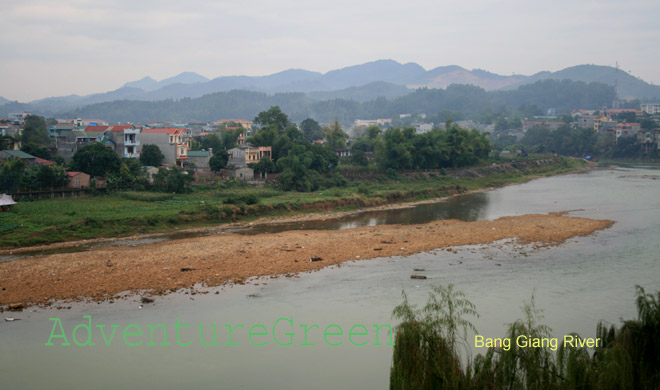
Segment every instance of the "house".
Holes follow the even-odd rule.
[[[0,161],[4,160],[8,160],[16,158],[22,159],[28,166],[36,163],[36,157],[19,150],[2,150],[0,153]]]
[[[85,119],[77,118],[73,120],[73,124],[77,127],[79,128],[83,128],[89,126],[94,126],[107,125],[107,122],[104,121],[99,119]]]
[[[425,123],[417,122],[412,124],[412,126],[416,128],[415,129],[416,134],[422,134],[426,133],[430,131],[434,128],[434,124],[432,122],[430,123]]]
[[[67,172],[69,178],[69,182],[68,187],[70,188],[77,189],[90,188],[90,182],[91,180],[90,175],[82,172]]]
[[[236,128],[241,127],[245,129],[249,132],[252,130],[252,126],[253,122],[245,119],[220,119],[222,120],[215,121],[212,125],[218,126],[222,126],[226,128],[229,127],[234,127]]]
[[[382,119],[374,119],[366,120],[356,119],[353,126],[355,127],[364,126],[387,126],[391,125],[392,119],[386,119],[380,118]]]
[[[115,151],[120,157],[129,158],[139,158],[138,147],[140,144],[138,137],[142,129],[132,125],[108,125],[106,126],[89,126],[84,130],[87,132],[93,131],[91,132],[103,131],[107,137],[111,140]]]
[[[209,169],[209,162],[212,156],[213,149],[211,148],[208,150],[192,151],[188,151],[188,158],[186,162],[190,167],[193,163],[197,169]]]
[[[227,168],[222,170],[223,177],[229,177],[247,181],[248,180],[254,180],[254,169],[247,167],[229,166],[228,164]]]
[[[639,123],[618,123],[614,126],[609,126],[603,130],[601,127],[601,131],[606,131],[612,134],[615,139],[615,143],[618,143],[618,139],[622,137],[640,137],[638,135],[641,131],[641,127]]]
[[[48,128],[49,136],[49,137],[54,138],[55,138],[63,131],[70,131],[78,129],[71,123],[58,123]]]
[[[141,152],[142,147],[149,144],[156,145],[161,151],[164,156],[163,164],[176,165],[182,168],[184,160],[188,159],[188,151],[190,147],[191,131],[184,128],[169,128],[147,128],[142,131],[139,136],[141,144],[139,151]]]
[[[339,158],[346,158],[351,156],[351,154],[350,149],[335,149],[334,151]]]
[[[259,163],[263,157],[268,157],[272,159],[272,146],[261,146],[257,147],[246,145],[241,145],[241,146],[234,148],[228,150],[229,158],[227,165],[241,167],[248,166],[246,164]]]
[[[29,112],[25,111],[23,112],[19,112],[9,113],[8,116],[11,123],[17,126],[21,126],[24,124],[25,118],[32,114]]]

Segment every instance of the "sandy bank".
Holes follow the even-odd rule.
[[[494,221],[463,222],[454,220],[440,221],[419,225],[384,225],[334,231],[296,231],[248,236],[226,233],[209,236],[165,242],[141,247],[105,247],[86,252],[50,255],[0,264],[0,305],[20,303],[45,303],[55,299],[108,299],[123,291],[149,290],[156,295],[202,283],[209,286],[220,285],[227,281],[237,283],[253,276],[286,275],[315,270],[349,260],[411,254],[443,247],[487,243],[504,239],[517,238],[522,243],[558,244],[572,237],[588,235],[597,230],[611,226],[612,221],[569,217],[559,212],[545,215],[530,215],[500,218]],[[323,261],[309,262],[312,257],[320,257]]]

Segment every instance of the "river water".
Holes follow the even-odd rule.
[[[377,344],[374,325],[397,325],[390,315],[405,290],[411,302],[424,304],[431,285],[452,283],[475,304],[481,317],[472,320],[482,336],[503,337],[507,324],[521,317],[520,305],[534,294],[554,337],[573,332],[593,338],[598,320],[619,325],[619,319],[635,317],[635,284],[643,285],[649,292],[660,290],[660,171],[656,165],[591,170],[585,173],[539,179],[523,184],[452,198],[447,201],[410,209],[364,214],[345,220],[305,227],[310,228],[340,228],[381,223],[418,223],[440,218],[457,218],[466,220],[493,219],[503,216],[573,210],[570,215],[617,221],[610,229],[570,240],[558,247],[535,250],[504,243],[456,248],[458,253],[437,250],[410,256],[351,262],[298,277],[261,280],[257,284],[211,289],[207,295],[176,293],[143,305],[135,297],[111,303],[77,303],[70,310],[34,309],[19,313],[2,313],[21,320],[0,323],[0,384],[7,389],[133,388],[322,389],[352,388],[387,389],[392,350],[387,344],[386,328],[382,327]],[[93,346],[76,346],[71,336],[74,326],[89,321],[82,316],[91,316]],[[59,318],[71,346],[61,346],[63,339],[52,338],[53,346],[46,346],[56,321],[49,318]],[[204,343],[212,343],[212,325],[216,325],[218,345],[202,346],[198,325],[202,325]],[[106,339],[110,338],[112,324],[120,325],[108,346],[96,325],[104,325]],[[138,325],[144,336],[122,335],[127,325]],[[162,329],[155,326],[154,345],[150,345],[150,326],[165,325],[167,345],[163,345]],[[180,342],[191,345],[176,345],[176,319],[190,328],[180,328]],[[76,333],[79,343],[87,340],[87,331],[82,327]],[[424,273],[428,280],[410,280],[411,273]],[[256,325],[251,341],[247,329]],[[299,325],[307,325],[308,338],[305,343],[304,328]],[[230,341],[228,324],[234,330]],[[356,337],[347,337],[353,327]]]

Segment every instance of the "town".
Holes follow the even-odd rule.
[[[310,117],[299,124],[294,123],[276,106],[252,119],[219,119],[210,123],[177,123],[151,122],[143,124],[112,124],[100,119],[47,119],[25,112],[11,113],[8,118],[0,119],[1,162],[0,185],[2,191],[16,197],[38,197],[68,194],[80,194],[82,190],[98,190],[155,187],[169,191],[166,175],[175,176],[175,172],[189,176],[174,186],[174,192],[181,192],[191,183],[209,183],[221,179],[235,179],[259,185],[276,180],[293,145],[299,142],[317,146],[316,151],[324,151],[327,165],[315,168],[321,173],[328,173],[334,165],[357,166],[377,165],[384,169],[408,170],[456,167],[456,159],[430,163],[412,149],[400,151],[401,143],[414,137],[429,136],[434,130],[446,131],[446,123],[425,122],[426,114],[401,114],[395,117],[369,120],[357,119],[346,130],[336,121],[324,127]],[[569,114],[557,116],[554,109],[547,109],[547,115],[512,119],[501,117],[493,123],[483,124],[469,119],[447,124],[463,129],[472,129],[483,144],[466,166],[495,153],[501,156],[526,154],[530,152],[549,152],[590,159],[595,155],[610,155],[614,157],[642,158],[656,156],[660,143],[658,123],[660,104],[645,103],[639,109],[627,108],[593,110],[575,109]],[[295,183],[296,179],[282,175],[286,189],[311,190],[318,188],[319,184]],[[379,147],[393,137],[399,137],[396,147]],[[102,153],[117,156],[103,161]],[[136,176],[147,181],[136,186]]]

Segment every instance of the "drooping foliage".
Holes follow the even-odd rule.
[[[524,340],[552,340],[550,328],[540,323],[541,311],[536,308],[533,296],[530,302],[523,305],[523,318],[509,325],[507,333],[500,344],[489,348],[487,352],[465,361],[460,358],[469,356],[467,349],[462,350],[467,329],[477,332],[464,316],[476,315],[475,307],[459,292],[449,287],[434,287],[423,311],[409,303],[405,294],[403,303],[394,309],[393,316],[403,321],[397,326],[390,380],[390,389],[657,389],[660,385],[660,292],[648,295],[642,287],[637,286],[637,319],[624,321],[620,327],[598,324],[596,337],[599,341],[593,351],[576,343],[564,343],[562,338],[531,347],[517,341],[520,336]],[[582,341],[579,335],[572,333],[572,337]]]

